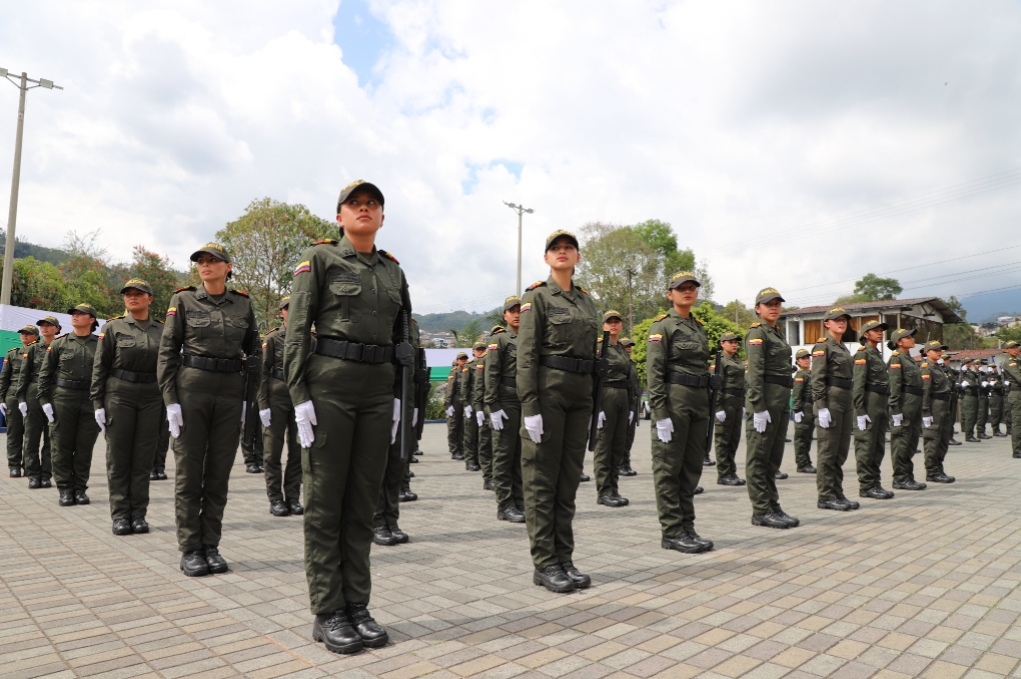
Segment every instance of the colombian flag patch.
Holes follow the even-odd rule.
[[[928,380],[930,379],[930,375],[926,374],[923,374],[922,377],[923,380]]]
[[[169,307],[166,313],[166,316],[175,316],[177,312],[177,308],[175,307]]]
[[[748,345],[761,345],[763,341],[760,337],[755,339],[750,339],[748,343],[750,344]]]
[[[498,344],[494,343],[495,344],[489,344],[488,346],[488,350],[490,351],[494,351],[498,350]]]
[[[648,339],[649,342],[661,342],[663,337],[662,334],[651,334]]]
[[[531,311],[532,309],[532,304],[530,303],[523,303],[520,308],[520,312]]]
[[[303,273],[308,273],[310,270],[310,261],[302,261],[295,269],[293,275],[296,276]]]
[[[101,340],[105,337],[105,333],[101,333],[98,335],[98,339]]]
[[[795,382],[804,382],[804,378],[795,378]]]
[[[813,352],[812,356],[825,356],[825,350],[821,351],[819,351]]]
[[[900,369],[902,368],[901,364],[897,363],[894,363],[890,365],[890,369]]]
[[[867,363],[867,359],[856,359],[855,361],[855,365],[863,365]]]

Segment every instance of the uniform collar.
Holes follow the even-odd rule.
[[[689,313],[689,317],[687,318],[682,317],[677,311],[672,305],[667,315],[679,321],[684,322],[694,322],[694,315]]]
[[[373,245],[373,252],[367,257],[356,251],[351,243],[344,235],[338,243],[338,247],[340,251],[341,256],[348,258],[355,257],[370,266],[374,265],[380,261],[377,249]]]
[[[196,289],[196,299],[204,299],[208,298],[216,303],[212,298],[212,297],[206,290],[202,284]],[[230,294],[230,289],[225,289],[225,292],[222,297],[221,301],[234,301]]]

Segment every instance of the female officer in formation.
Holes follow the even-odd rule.
[[[721,352],[720,359],[720,373],[721,389],[716,403],[714,416],[717,421],[714,438],[718,478],[717,485],[736,486],[743,486],[747,481],[738,477],[735,459],[736,450],[740,442],[746,389],[745,380],[745,366],[737,356],[740,340],[736,334],[728,331],[723,333],[718,340]],[[715,361],[709,368],[715,374],[716,366]]]
[[[916,451],[921,432],[921,413],[923,393],[923,385],[920,369],[909,353],[915,345],[915,329],[898,329],[893,333],[888,345],[892,352],[887,364],[889,375],[889,410],[891,414],[892,426],[890,435],[893,472],[893,488],[905,490],[924,490],[927,485],[914,479],[912,458]]]
[[[46,416],[52,425],[52,467],[59,494],[59,506],[86,505],[91,502],[86,493],[91,466],[93,449],[100,430],[96,422],[93,405],[89,397],[97,339],[93,332],[98,326],[95,309],[90,305],[83,303],[68,311],[71,316],[72,331],[57,338],[48,348],[39,374],[38,397]]]
[[[925,464],[927,473],[926,481],[940,483],[953,483],[955,478],[946,474],[943,466],[954,424],[954,416],[950,409],[951,398],[953,383],[949,380],[942,367],[944,360],[941,353],[948,348],[938,341],[933,340],[924,345],[925,358],[921,365],[921,376],[923,384],[922,415]]]
[[[520,322],[521,299],[517,295],[505,298],[503,316],[507,325],[506,330],[491,336],[487,354],[487,368],[485,372],[485,405],[489,410],[493,433],[493,481],[498,509],[496,518],[513,523],[524,523],[525,519],[521,472],[521,403],[517,393],[517,345]]]
[[[593,407],[593,384],[599,316],[587,292],[573,283],[574,270],[581,258],[577,238],[568,231],[555,231],[547,238],[544,258],[551,270],[550,277],[529,287],[522,298],[517,361],[517,391],[521,400],[523,417],[522,472],[526,520],[534,567],[533,582],[554,592],[563,593],[590,586],[591,580],[573,565],[575,497],[580,482],[588,429]]]
[[[856,422],[854,430],[856,465],[860,488],[860,496],[875,499],[892,499],[895,493],[882,488],[880,468],[885,451],[885,441],[889,420],[889,371],[877,346],[883,340],[883,331],[888,328],[887,324],[874,320],[866,323],[861,327],[860,347],[854,358],[854,385],[852,393]]]
[[[108,321],[99,337],[92,373],[91,397],[94,403],[96,423],[105,431],[107,446],[107,465],[113,535],[148,533],[146,517],[149,500],[149,482],[163,417],[163,402],[157,379],[157,364],[163,324],[150,315],[149,310],[153,297],[150,286],[145,280],[131,279],[121,288],[127,314]]]
[[[843,475],[842,468],[849,452],[854,411],[852,400],[853,376],[853,358],[842,342],[851,316],[842,308],[836,307],[827,311],[823,323],[828,336],[820,338],[813,348],[812,375],[812,389],[816,410],[818,431],[817,474],[818,508],[845,511],[859,509],[860,503],[845,498],[842,486]]]
[[[305,562],[311,610],[314,615],[313,639],[337,654],[386,645],[388,633],[373,620],[367,608],[371,592],[369,554],[373,538],[373,518],[387,462],[387,448],[395,438],[401,402],[395,398],[395,347],[409,336],[411,305],[405,276],[395,258],[374,246],[377,233],[383,225],[384,196],[375,185],[359,180],[345,186],[336,204],[342,236],[339,241],[324,241],[305,250],[294,273],[284,353],[284,368],[303,450],[302,463],[305,494]],[[313,353],[309,334],[314,324],[318,336]]]
[[[210,243],[191,254],[203,287],[189,286],[178,290],[171,299],[161,337],[157,371],[172,436],[176,464],[175,509],[182,572],[191,577],[227,572],[227,563],[218,552],[230,472],[239,442],[243,410],[244,387],[242,373],[245,354],[258,355],[259,335],[251,303],[247,294],[227,289],[226,284],[232,269],[229,254],[220,244]]]
[[[632,363],[629,355],[618,340],[624,323],[618,311],[610,310],[603,314],[603,330],[609,332],[610,344],[607,348],[608,372],[601,385],[602,389],[593,464],[598,504],[610,507],[622,507],[629,504],[628,499],[619,495],[618,482],[626,448],[628,429],[634,417],[631,378]]]
[[[797,469],[799,473],[816,473],[816,468],[812,466],[809,453],[815,427],[815,417],[811,386],[812,382],[810,365],[811,361],[811,352],[805,349],[799,349],[795,357],[797,371],[794,376],[794,387],[792,393],[792,408],[795,424],[794,445]]]
[[[799,520],[786,514],[780,507],[776,479],[782,462],[785,442],[790,419],[790,402],[793,380],[791,373],[792,350],[777,325],[784,300],[775,288],[765,288],[757,294],[754,308],[761,321],[752,324],[746,336],[747,359],[746,388],[746,410],[751,416],[747,423],[747,439],[746,472],[749,496],[753,507],[752,525],[783,529],[799,526]]]
[[[19,330],[21,346],[12,347],[5,355],[0,373],[0,409],[7,427],[7,456],[10,478],[20,478],[25,467],[23,454],[24,432],[24,418],[19,408],[16,394],[18,387],[22,361],[28,346],[39,339],[39,331],[36,326],[26,325]]]
[[[701,322],[690,313],[697,300],[700,283],[691,272],[680,272],[672,277],[666,294],[672,306],[668,313],[658,317],[651,326],[647,351],[647,374],[649,402],[656,428],[656,436],[652,441],[652,462],[663,548],[689,553],[700,553],[713,549],[712,541],[700,537],[694,530],[694,500],[707,451],[708,419],[710,415],[708,363],[710,352],[706,333]]]
[[[25,433],[23,449],[25,473],[29,478],[28,488],[32,489],[47,488],[51,487],[52,468],[50,431],[47,418],[38,399],[38,379],[47,350],[61,329],[59,322],[54,316],[47,316],[37,322],[41,332],[41,339],[26,347],[23,353],[16,394],[18,401],[18,407],[23,416]],[[43,444],[40,451],[40,439]]]

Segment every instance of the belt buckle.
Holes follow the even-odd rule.
[[[229,366],[227,364],[227,359],[214,359],[216,368],[216,370],[222,372],[226,372],[229,370]]]
[[[376,362],[376,351],[379,345],[362,345],[361,360],[364,362]]]

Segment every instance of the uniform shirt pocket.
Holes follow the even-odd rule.
[[[550,343],[554,345],[567,345],[571,343],[571,324],[573,319],[569,308],[550,305],[547,309],[547,327]]]
[[[362,290],[361,278],[358,272],[345,270],[334,270],[327,273],[327,283],[330,293],[336,296],[340,304],[340,315],[343,321],[353,321],[352,301],[361,294]]]
[[[186,324],[191,327],[196,328],[205,328],[209,326],[211,322],[209,312],[193,311],[187,313],[186,318]]]
[[[136,338],[132,335],[121,333],[117,333],[115,337],[116,341],[116,346],[119,348],[131,348],[136,346]]]

